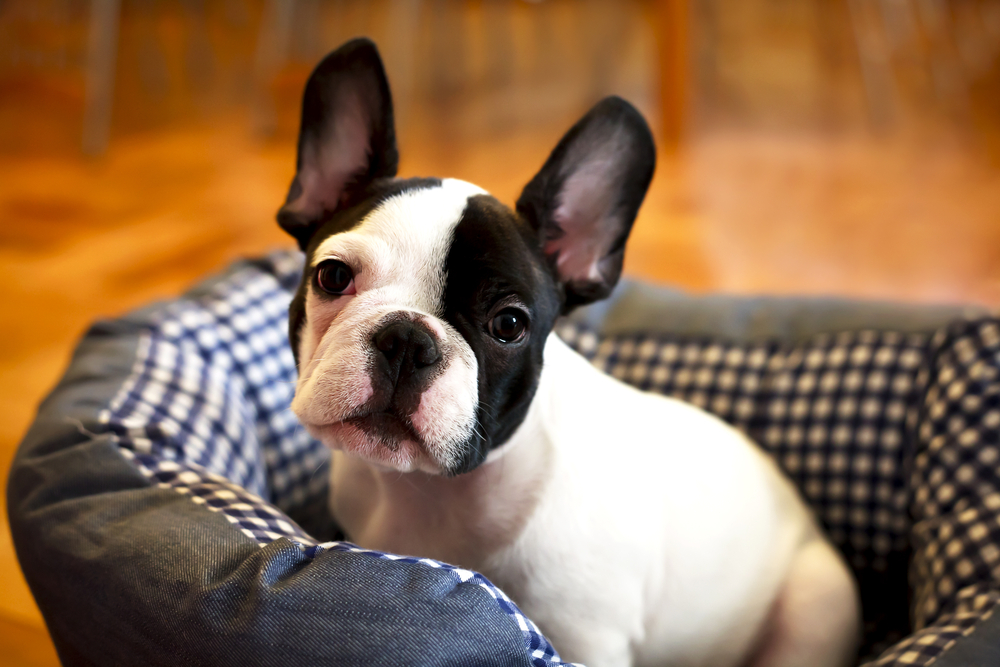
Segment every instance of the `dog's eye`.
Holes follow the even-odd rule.
[[[319,265],[316,274],[316,282],[320,289],[330,294],[337,295],[351,294],[355,293],[353,289],[354,276],[350,267],[339,260],[326,260]]]
[[[515,308],[505,308],[495,315],[489,324],[489,331],[492,336],[503,343],[513,343],[523,338],[527,327],[528,321],[526,314],[520,310]]]

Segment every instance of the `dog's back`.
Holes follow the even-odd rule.
[[[593,665],[739,665],[753,651],[781,594],[793,562],[805,546],[820,538],[811,518],[788,481],[756,446],[727,424],[687,403],[639,391],[604,375],[553,337],[546,349],[546,364],[536,401],[551,401],[537,425],[529,413],[522,442],[516,433],[511,448],[552,448],[546,459],[552,471],[533,516],[517,541],[484,566],[487,575],[513,596],[558,646],[582,648],[563,657]],[[818,577],[848,585],[847,598],[853,602],[850,576],[826,543],[831,557]],[[851,605],[836,610],[825,606],[818,610],[829,623],[836,615],[852,617],[858,611]]]

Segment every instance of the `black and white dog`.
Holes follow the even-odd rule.
[[[564,136],[512,210],[475,185],[452,179],[398,179],[391,95],[377,50],[368,40],[354,40],[328,56],[311,75],[305,91],[295,180],[277,219],[307,254],[306,272],[291,306],[290,334],[300,373],[292,408],[309,432],[333,449],[331,508],[350,539],[367,548],[434,558],[482,572],[508,593],[551,639],[564,658],[590,665],[843,666],[854,659],[859,625],[857,594],[848,570],[821,534],[791,486],[754,444],[719,420],[682,402],[637,391],[600,373],[550,333],[558,315],[608,295],[621,273],[625,241],[654,171],[655,152],[648,126],[632,106],[616,97],[601,101]]]

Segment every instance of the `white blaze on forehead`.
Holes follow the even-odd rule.
[[[466,207],[469,197],[487,193],[477,186],[457,179],[445,179],[440,186],[410,190],[389,198],[368,214],[358,226],[346,232],[335,234],[321,243],[313,257],[313,266],[332,258],[347,262],[355,270],[358,290],[380,290],[381,300],[433,313],[439,311],[445,283],[445,264],[455,229]]]

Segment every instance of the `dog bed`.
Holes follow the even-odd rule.
[[[299,253],[283,252],[241,263],[176,300],[93,326],[80,344],[65,377],[46,400],[13,461],[8,487],[10,523],[19,559],[64,664],[234,665],[317,664],[358,665],[560,665],[560,657],[532,622],[482,575],[438,562],[367,551],[343,541],[326,510],[328,452],[306,434],[289,409],[296,374],[287,339],[287,306],[302,269]],[[628,383],[691,401],[731,422],[766,448],[793,479],[851,565],[861,586],[866,627],[861,662],[869,665],[1000,664],[1000,515],[1000,320],[984,312],[822,300],[696,297],[627,282],[611,298],[562,321],[557,332],[597,366]]]

